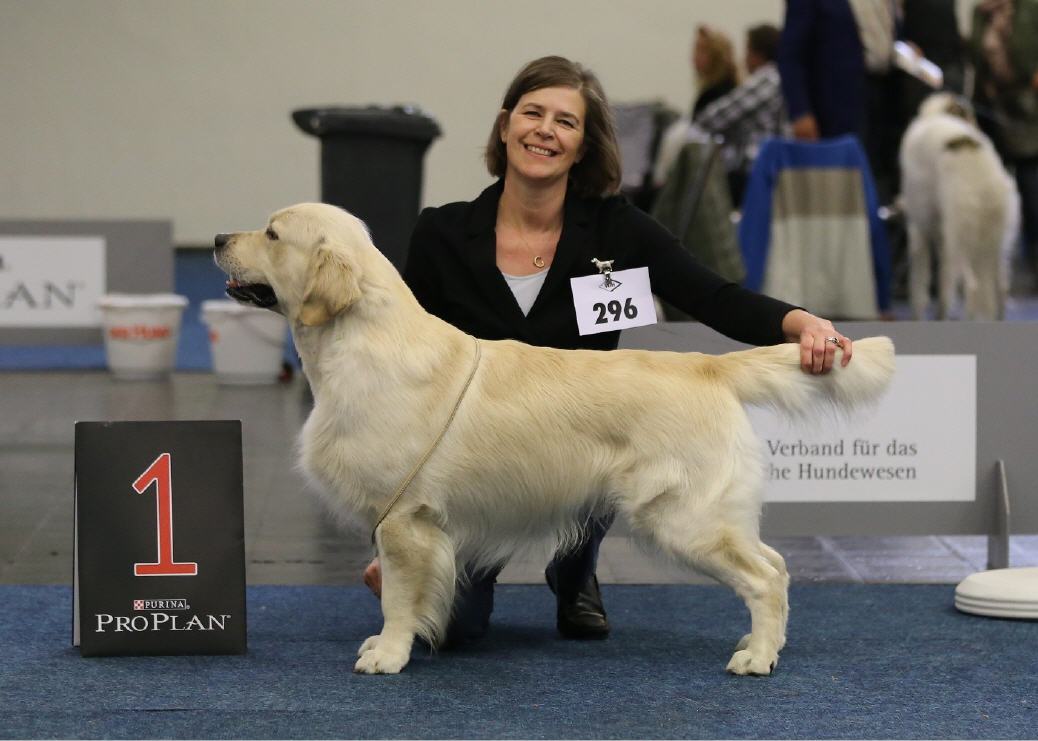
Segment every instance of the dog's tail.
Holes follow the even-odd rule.
[[[819,410],[820,403],[838,411],[847,411],[876,402],[887,388],[895,369],[894,344],[888,337],[879,336],[854,341],[852,359],[846,367],[841,366],[842,349],[837,348],[831,373],[817,376],[806,373],[800,368],[800,348],[798,344],[790,343],[731,353],[716,358],[721,362],[722,372],[737,396],[743,403],[773,407],[795,417]]]

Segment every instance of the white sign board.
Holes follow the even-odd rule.
[[[97,302],[106,291],[106,240],[99,236],[0,236],[0,327],[98,327],[101,323]]]
[[[791,422],[769,409],[751,408],[750,421],[762,441],[766,473],[765,502],[869,502],[974,501],[976,482],[977,377],[975,355],[914,356],[897,355],[897,371],[887,394],[876,408],[845,421],[822,415],[807,422]]]

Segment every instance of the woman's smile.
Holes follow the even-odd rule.
[[[555,157],[558,153],[556,151],[542,147],[537,146],[535,145],[527,144],[525,146],[526,150],[536,155],[550,157]]]

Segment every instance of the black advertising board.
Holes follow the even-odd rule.
[[[77,422],[75,426],[75,529],[73,641],[83,656],[125,655],[242,654],[246,649],[242,445],[240,421],[156,422]]]

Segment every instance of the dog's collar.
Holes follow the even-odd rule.
[[[481,357],[481,344],[477,338],[473,338],[475,345],[473,364],[468,377],[443,427],[435,439],[404,480],[382,512],[372,529],[371,536],[371,541],[377,550],[376,539],[377,530],[388,515],[393,507],[403,495],[407,488],[439,444],[455,417],[459,407],[467,392],[478,367]]]

